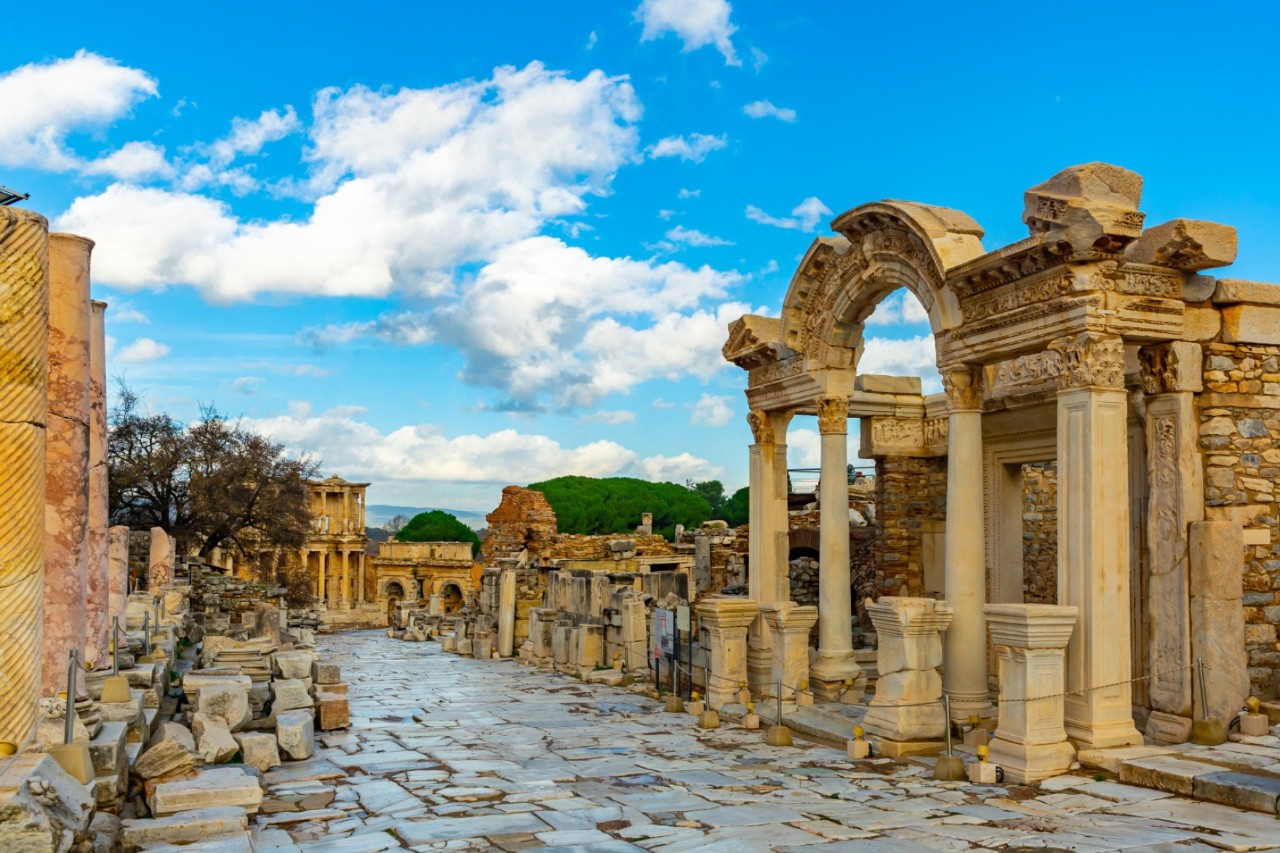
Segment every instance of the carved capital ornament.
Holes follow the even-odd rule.
[[[839,396],[824,396],[817,399],[817,414],[820,434],[846,434],[849,409],[847,398]]]
[[[1049,343],[1049,349],[1060,354],[1061,366],[1059,377],[1060,388],[1101,387],[1120,389],[1124,388],[1125,354],[1123,340],[1119,336],[1085,332],[1073,337],[1059,339]]]
[[[748,412],[747,420],[752,432],[755,444],[775,444],[775,432],[768,413],[764,410],[754,409]]]
[[[982,407],[982,391],[981,376],[977,368],[959,367],[945,371],[942,376],[944,388],[951,411],[980,411]]]

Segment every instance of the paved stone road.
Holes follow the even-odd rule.
[[[349,732],[322,735],[317,757],[268,774],[269,795],[309,810],[259,816],[254,840],[259,851],[319,853],[374,853],[391,850],[694,851],[892,851],[1047,848],[1085,851],[1259,849],[1280,846],[1280,822],[1263,815],[1184,800],[1161,793],[1082,776],[1059,778],[1037,789],[936,783],[922,765],[849,761],[842,751],[798,741],[794,748],[768,748],[761,734],[729,724],[717,731],[698,730],[691,716],[661,713],[659,704],[627,692],[527,668],[510,661],[478,661],[441,653],[436,643],[405,643],[368,631],[322,637],[322,655],[341,664],[350,688],[352,726]]]

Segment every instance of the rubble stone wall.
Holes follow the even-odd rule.
[[[892,596],[919,596],[923,586],[923,522],[927,520],[946,520],[947,458],[916,458],[887,456],[876,459],[876,468],[875,567],[875,583],[882,594]]]
[[[1022,465],[1023,503],[1022,519],[1024,603],[1057,604],[1057,535],[1057,460]]]
[[[1263,544],[1246,544],[1243,589],[1246,643],[1252,689],[1264,697],[1274,697],[1280,682],[1280,645],[1277,641],[1277,628],[1280,624],[1280,498],[1275,494],[1280,477],[1280,346],[1210,344],[1205,346],[1204,394],[1200,398],[1200,445],[1205,460],[1205,502],[1210,515],[1232,507],[1247,530],[1256,535],[1259,529],[1269,531]]]

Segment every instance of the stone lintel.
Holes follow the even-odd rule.
[[[1222,310],[1223,321],[1222,340],[1232,343],[1251,343],[1271,345],[1280,344],[1280,307],[1248,303],[1229,305]]]
[[[1215,304],[1253,303],[1263,305],[1280,305],[1280,284],[1239,279],[1224,278],[1217,280],[1211,298]]]
[[[1237,236],[1235,227],[1212,222],[1187,219],[1176,219],[1146,229],[1138,239],[1127,247],[1126,256],[1129,260],[1139,263],[1165,266],[1193,272],[1211,268],[1227,266],[1235,261],[1237,250]]]

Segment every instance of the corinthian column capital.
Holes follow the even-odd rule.
[[[948,402],[949,409],[953,412],[960,411],[980,411],[982,407],[982,390],[981,369],[977,367],[963,366],[946,370],[942,375],[943,383]]]
[[[1049,349],[1060,354],[1061,362],[1059,380],[1061,388],[1100,387],[1120,389],[1124,388],[1125,355],[1123,339],[1119,336],[1102,334],[1094,332],[1084,332],[1074,336],[1057,339],[1049,344]]]
[[[824,434],[846,434],[849,409],[847,397],[839,396],[824,396],[817,399],[817,413],[819,424],[819,433]]]

